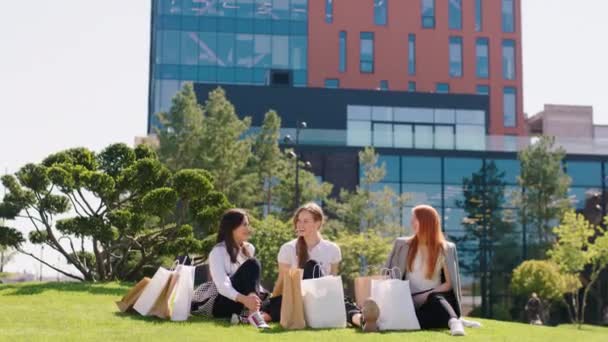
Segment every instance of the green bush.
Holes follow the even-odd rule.
[[[374,232],[370,232],[362,234],[344,233],[340,234],[335,242],[341,247],[342,259],[340,270],[345,286],[349,288],[352,284],[354,280],[360,273],[361,262],[360,257],[365,257],[367,265],[365,272],[366,275],[379,274],[381,269],[385,263],[391,248],[390,239],[384,238]]]
[[[272,286],[276,280],[278,275],[278,265],[277,258],[280,247],[285,243],[293,239],[294,235],[291,222],[286,223],[273,216],[268,216],[262,220],[252,219],[252,225],[254,228],[254,233],[250,241],[256,247],[256,257],[262,265],[262,275],[263,283],[267,286]]]
[[[560,274],[558,266],[549,261],[537,260],[528,260],[519,265],[513,272],[511,287],[514,294],[526,297],[535,291],[542,300],[552,302],[557,301],[562,299],[564,294],[571,285],[572,279],[568,279]]]

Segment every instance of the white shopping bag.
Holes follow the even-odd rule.
[[[378,326],[380,330],[420,330],[420,326],[416,315],[409,285],[409,281],[397,279],[373,279],[371,283],[371,297],[377,304],[380,311],[380,315],[378,319]]]
[[[193,276],[195,267],[192,266],[178,265],[175,271],[178,278],[176,285],[170,297],[170,301],[171,321],[184,321],[189,318],[194,290],[194,278]]]
[[[346,328],[346,311],[344,303],[344,297],[342,279],[338,276],[326,276],[319,278],[302,280],[301,285],[305,319],[308,327],[313,328]]]
[[[135,303],[133,307],[140,314],[145,316],[149,315],[154,305],[161,294],[166,285],[169,280],[170,276],[173,272],[162,267],[160,267],[156,272],[138,299]]]

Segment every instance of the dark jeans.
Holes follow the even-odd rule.
[[[280,321],[280,316],[282,301],[282,295],[268,299],[263,305],[261,311],[268,313],[274,322]],[[324,276],[323,271],[317,261],[313,260],[309,260],[305,265],[303,272],[303,279],[311,279]],[[347,322],[352,323],[352,317],[356,314],[361,313],[360,309],[349,299],[345,297],[345,305],[347,316]]]
[[[448,321],[452,318],[458,318],[459,316],[458,303],[455,296],[451,290],[450,292],[434,293],[429,295],[426,302],[416,310],[416,314],[422,329],[427,329],[448,328]]]
[[[241,264],[237,271],[230,277],[233,288],[240,293],[246,295],[258,292],[261,274],[261,265],[257,259],[251,258]],[[243,310],[244,305],[219,294],[214,303],[212,313],[214,317],[223,318],[230,318],[234,314],[241,314]]]

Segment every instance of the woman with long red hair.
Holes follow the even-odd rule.
[[[422,329],[445,328],[449,327],[452,335],[465,335],[463,323],[474,324],[460,319],[461,307],[461,292],[458,259],[455,244],[447,241],[442,233],[439,215],[433,207],[426,205],[420,205],[413,208],[411,223],[414,235],[408,237],[398,238],[395,242],[386,266],[391,269],[395,267],[399,268],[404,279],[408,280],[416,309],[416,314]]]

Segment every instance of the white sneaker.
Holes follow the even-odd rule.
[[[465,333],[463,324],[461,320],[456,318],[453,318],[449,320],[448,325],[450,329],[450,332],[452,336],[465,336]]]
[[[467,320],[462,318],[460,318],[460,320],[465,328],[481,328],[482,326],[482,324],[480,322]]]
[[[233,315],[232,313],[231,319],[230,321],[231,325],[236,325],[240,323],[241,322],[239,317],[235,312]]]
[[[268,329],[270,328],[268,324],[267,324],[259,311],[254,311],[256,312],[251,313],[247,318],[250,324],[257,328],[262,329]]]

